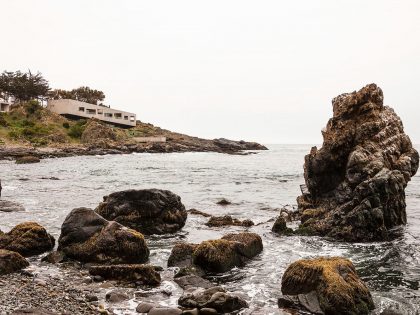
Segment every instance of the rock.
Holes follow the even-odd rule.
[[[254,142],[238,141],[229,140],[224,138],[213,139],[213,143],[221,148],[226,151],[230,151],[235,152],[245,150],[268,150],[266,147],[260,144]]]
[[[293,296],[293,301],[313,313],[320,314],[361,314],[359,315],[368,314],[374,307],[372,297],[367,287],[358,276],[353,265],[348,259],[336,257],[330,258],[321,257],[316,259],[300,260],[293,263],[288,267],[283,276],[281,289],[283,294],[287,296]],[[287,298],[279,301],[279,305],[285,305]]]
[[[127,228],[116,222],[108,221],[89,208],[77,208],[72,210],[65,220],[62,225],[60,237],[58,241],[58,250],[64,253],[68,257],[83,262],[119,264],[124,263],[141,263],[147,261],[149,254],[149,250],[144,239],[143,235],[136,231]]]
[[[220,205],[227,206],[225,205],[230,205],[231,203],[232,202],[224,198],[223,198],[217,202],[216,203]]]
[[[150,310],[155,307],[155,305],[151,303],[143,302],[139,304],[138,304],[136,308],[136,312],[141,313],[149,313]]]
[[[87,294],[85,297],[86,301],[90,302],[94,302],[99,300],[98,299],[97,295],[91,294]]]
[[[20,157],[16,158],[16,164],[24,164],[39,163],[40,161],[40,159],[38,157],[34,156],[22,156],[24,157]]]
[[[190,214],[197,215],[199,215],[205,217],[211,217],[211,215],[209,214],[196,209],[191,209],[186,211]]]
[[[201,314],[199,310],[196,308],[197,309],[187,310],[183,311],[182,314],[183,315],[197,315]]]
[[[130,298],[125,292],[118,290],[114,290],[107,293],[106,294],[105,298],[107,302],[114,303],[119,303],[126,300],[130,299]]]
[[[182,243],[175,245],[168,260],[168,266],[186,267],[190,267],[194,265],[207,271],[224,272],[229,270],[236,266],[242,266],[249,259],[255,256],[261,252],[263,248],[261,237],[254,233],[227,234],[222,239],[205,241],[198,245]]]
[[[327,236],[346,241],[382,241],[392,238],[390,230],[397,226],[406,224],[406,216],[405,189],[412,176],[416,174],[419,164],[419,156],[408,137],[404,132],[401,120],[390,107],[384,106],[382,90],[373,83],[356,92],[341,95],[333,99],[333,115],[323,132],[323,145],[321,149],[314,147],[305,158],[304,173],[307,189],[298,199],[299,210],[302,215],[302,224],[298,231],[301,234],[305,234]]]
[[[26,257],[41,254],[54,248],[55,242],[54,237],[47,233],[44,227],[34,222],[26,222],[16,226],[9,232],[4,234],[0,234],[0,248],[9,250],[17,252]]]
[[[214,286],[211,282],[197,275],[191,274],[179,277],[174,278],[174,280],[182,289],[195,288],[209,288],[213,286]]]
[[[278,216],[272,228],[272,231],[275,233],[282,235],[291,235],[293,234],[293,230],[292,229],[287,227],[286,223],[286,219],[282,216]]]
[[[81,143],[93,145],[96,147],[107,148],[109,147],[109,143],[117,140],[117,134],[110,125],[101,122],[96,119],[90,119],[86,124],[83,132],[81,136]]]
[[[211,308],[215,310],[220,313],[228,313],[240,310],[240,309],[248,307],[248,305],[246,301],[239,297],[228,293],[221,287],[211,287],[213,288],[206,289],[200,288],[188,291],[185,291],[183,295],[179,298],[178,303],[180,306],[188,308],[196,308],[200,309],[200,315],[202,308]]]
[[[215,309],[209,308],[202,308],[201,310],[200,308],[200,313],[198,314],[203,315],[212,315],[216,314],[217,315],[218,313]]]
[[[152,234],[158,234],[173,233],[179,231],[185,224],[187,217],[187,212],[179,196],[167,190],[149,189],[141,190],[128,190],[114,193],[104,197],[104,201],[94,210],[108,220],[113,220],[147,235]]]
[[[243,221],[241,221],[228,215],[224,215],[226,216],[216,217],[218,216],[212,216],[206,224],[207,226],[211,227],[232,226],[240,226],[249,227],[255,225],[252,221],[247,219]]]
[[[52,251],[54,252],[51,252],[40,260],[43,262],[45,262],[53,264],[61,263],[65,261],[65,256],[62,252],[56,251]]]
[[[19,309],[12,312],[11,315],[58,315],[58,313],[48,311],[42,308],[31,308],[27,309]]]
[[[0,200],[0,211],[3,212],[14,212],[25,211],[25,209],[21,204],[14,202],[6,200]]]
[[[1,249],[0,250],[0,275],[3,275],[19,271],[20,270],[29,266],[29,264],[25,258],[18,253],[12,251]]]
[[[151,309],[148,314],[151,315],[181,315],[182,313],[182,311],[181,310],[177,308],[165,307],[155,307]]]
[[[144,285],[156,286],[160,284],[161,280],[160,274],[157,272],[155,267],[150,265],[134,264],[121,264],[119,265],[103,265],[91,266],[89,269],[89,273],[94,276],[99,276],[104,279],[111,280],[118,280],[122,281],[140,283]]]

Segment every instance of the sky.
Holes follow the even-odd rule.
[[[70,1],[44,0],[0,0],[0,70],[40,71],[49,81],[52,88],[69,89],[86,86],[104,91],[106,95],[105,103],[119,109],[135,112],[138,119],[170,130],[206,138],[225,138],[272,143],[322,143],[321,131],[332,114],[331,99],[342,93],[357,90],[369,83],[375,82],[383,89],[386,105],[392,106],[402,119],[407,133],[414,143],[420,143],[419,103],[420,67],[420,0],[299,0],[295,1],[197,0],[156,0],[150,1],[128,0],[74,0]]]

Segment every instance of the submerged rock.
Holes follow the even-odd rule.
[[[0,211],[3,212],[14,212],[25,211],[25,208],[20,204],[12,201],[4,200],[0,200]]]
[[[202,269],[207,271],[224,272],[229,270],[236,266],[242,266],[249,259],[257,255],[262,251],[263,247],[262,241],[260,236],[254,233],[227,234],[222,239],[205,241],[199,244],[189,244],[183,243],[175,245],[168,260],[168,266],[187,267],[195,265]]]
[[[322,133],[324,139],[322,149],[313,148],[305,158],[304,173],[307,190],[298,199],[299,210],[302,216],[302,224],[298,232],[302,234],[313,234],[332,237],[347,241],[370,241],[391,239],[390,229],[406,223],[405,187],[417,171],[419,164],[419,156],[408,136],[404,133],[402,121],[391,108],[383,105],[383,94],[381,89],[373,83],[356,92],[341,95],[333,99],[333,116]]]
[[[139,283],[145,285],[156,286],[160,284],[161,278],[155,267],[150,265],[136,264],[121,264],[119,265],[103,265],[93,266],[89,268],[89,273],[94,276],[99,276],[103,278],[109,280],[118,280],[122,281]]]
[[[287,306],[287,296],[291,296],[290,303],[296,303],[313,313],[320,314],[341,314],[346,315],[360,314],[358,315],[368,314],[374,307],[373,301],[370,292],[366,286],[358,276],[353,265],[348,259],[336,257],[328,258],[321,257],[316,259],[300,260],[293,263],[288,267],[283,276],[281,289],[286,298],[279,301],[279,305]]]
[[[213,216],[212,216],[206,224],[207,226],[211,227],[232,226],[240,226],[249,227],[254,225],[253,221],[252,221],[248,219],[242,221],[238,219],[232,217],[228,215],[224,215],[226,216],[219,216],[221,217]]]
[[[20,270],[29,266],[29,264],[27,260],[17,252],[1,249],[0,250],[0,275],[3,275],[19,271]]]
[[[104,201],[94,210],[108,220],[114,220],[124,225],[146,234],[158,234],[173,233],[179,231],[185,224],[187,217],[187,212],[179,196],[167,190],[151,189],[145,189],[141,190],[128,190],[114,193],[104,197]]]
[[[41,254],[54,248],[55,241],[52,235],[48,234],[44,227],[34,222],[26,222],[16,226],[8,233],[0,233],[0,248],[17,252],[26,257]]]
[[[202,211],[195,209],[190,209],[186,211],[190,214],[197,215],[199,215],[205,217],[211,217],[211,214],[206,213]]]
[[[72,210],[65,220],[62,225],[60,237],[58,241],[58,250],[64,253],[68,257],[83,262],[119,264],[124,263],[142,263],[148,260],[149,254],[149,250],[142,234],[136,231],[129,229],[114,221],[108,221],[89,208],[77,208]]]
[[[21,157],[17,157],[15,163],[18,164],[24,164],[39,163],[40,161],[40,159],[38,157],[34,156],[25,156]]]
[[[272,231],[280,235],[291,235],[293,234],[293,230],[292,229],[287,227],[286,221],[285,217],[281,216],[278,216],[272,228]]]
[[[216,202],[218,204],[224,206],[232,204],[232,202],[224,198],[222,198],[222,199]]]

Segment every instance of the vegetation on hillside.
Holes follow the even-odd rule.
[[[51,99],[71,99],[80,101],[93,104],[97,104],[105,99],[105,95],[104,92],[97,90],[84,86],[68,91],[67,90],[57,89],[53,90],[48,93],[48,97]]]
[[[6,98],[10,96],[14,97],[16,101],[27,101],[37,99],[41,99],[45,97],[50,89],[49,87],[48,80],[44,79],[41,73],[33,74],[29,71],[25,73],[20,71],[12,72],[4,71],[0,76],[0,97]]]

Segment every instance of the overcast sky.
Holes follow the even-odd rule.
[[[223,137],[259,141],[265,143],[320,143],[322,139],[320,131],[332,114],[331,99],[340,93],[354,91],[373,81],[383,89],[386,105],[391,105],[402,118],[406,131],[414,143],[420,143],[420,1],[357,0],[255,1],[206,1],[192,0],[114,1],[0,0],[1,23],[0,70],[25,70],[40,71],[49,81],[52,88],[70,89],[83,85],[105,91],[106,103],[114,107],[135,112],[139,120],[172,130],[207,138]]]

